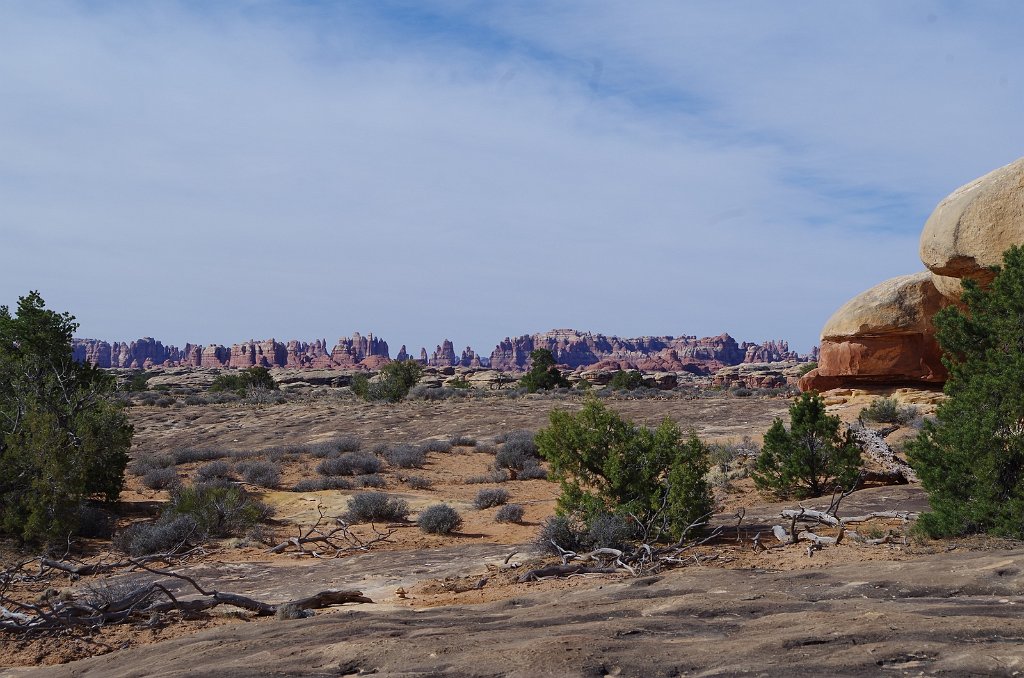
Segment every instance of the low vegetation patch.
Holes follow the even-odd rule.
[[[351,523],[384,522],[400,522],[406,520],[410,511],[408,504],[403,499],[391,497],[384,492],[365,492],[353,496],[349,501],[345,515],[345,519]]]
[[[459,513],[454,508],[447,504],[435,504],[424,509],[418,517],[417,522],[420,529],[425,533],[446,535],[458,530],[461,526],[463,521]]]
[[[523,506],[519,504],[504,504],[497,512],[495,516],[495,521],[501,523],[521,523],[525,514],[525,510]]]
[[[474,507],[480,510],[506,504],[509,498],[509,494],[504,488],[486,488],[479,491],[474,501]]]

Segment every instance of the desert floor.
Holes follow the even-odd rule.
[[[779,545],[770,534],[781,510],[797,504],[763,498],[742,473],[742,458],[731,460],[714,486],[720,510],[712,524],[727,526],[721,538],[691,550],[677,567],[650,575],[580,575],[519,584],[522,569],[551,559],[534,546],[541,523],[553,514],[559,486],[544,480],[512,480],[499,484],[527,511],[521,524],[496,523],[495,508],[476,510],[472,501],[480,489],[498,484],[468,482],[491,472],[495,437],[514,430],[542,428],[552,408],[579,409],[579,397],[488,397],[388,405],[363,403],[327,389],[318,394],[261,407],[239,404],[130,408],[136,432],[134,457],[157,455],[188,447],[242,451],[296,450],[345,435],[359,438],[362,448],[448,439],[458,433],[478,443],[429,454],[424,468],[382,470],[387,492],[407,500],[413,512],[442,500],[458,509],[465,521],[458,533],[444,537],[424,534],[413,523],[388,526],[388,540],[337,558],[315,558],[290,551],[274,554],[253,538],[216,541],[177,568],[211,588],[278,602],[332,588],[360,590],[375,603],[331,608],[306,619],[257,618],[223,606],[192,619],[171,615],[161,624],[111,627],[94,633],[31,639],[1,639],[2,675],[113,676],[214,675],[358,675],[364,673],[417,675],[840,675],[893,673],[1014,675],[1024,669],[1024,623],[1020,617],[1024,569],[1018,544],[984,539],[932,542],[912,536],[905,519],[878,520],[857,529],[890,538],[889,543],[869,546],[848,541],[808,553],[804,545]],[[640,423],[655,424],[667,417],[724,446],[739,446],[746,436],[757,442],[776,416],[785,418],[789,401],[781,397],[738,398],[724,393],[698,398],[606,399],[611,408]],[[268,544],[285,539],[319,519],[340,515],[356,490],[289,492],[297,481],[316,476],[317,458],[295,451],[282,457],[283,489],[260,491],[277,513],[263,536]],[[840,516],[887,510],[915,512],[928,508],[923,491],[914,485],[866,487],[845,499]],[[167,492],[147,489],[132,475],[121,506],[122,523],[154,515]],[[58,588],[102,587],[152,574],[135,572],[59,582]],[[837,400],[833,410],[850,421],[869,398],[863,395]],[[889,437],[895,448],[915,432],[910,427]],[[179,465],[181,476],[193,476],[202,462]],[[428,490],[409,487],[410,475],[430,481]],[[770,550],[754,551],[750,541],[758,533]],[[359,526],[355,533],[372,539],[370,527]],[[828,497],[803,506],[826,508]],[[169,580],[169,588],[184,593],[181,582]],[[94,557],[106,546],[92,543]]]

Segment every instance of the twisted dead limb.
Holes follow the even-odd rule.
[[[333,518],[335,526],[326,530],[320,528],[328,519],[321,504],[317,504],[318,518],[313,525],[304,529],[300,527],[298,536],[291,537],[268,550],[269,553],[280,554],[294,547],[295,555],[319,558],[337,558],[343,555],[357,551],[368,551],[375,544],[388,541],[396,529],[389,527],[386,533],[373,528],[375,535],[372,539],[361,539],[350,530],[350,525],[340,518]],[[305,548],[308,543],[316,546],[313,548]]]
[[[201,612],[222,605],[229,605],[250,611],[259,616],[273,615],[284,606],[299,610],[316,609],[348,603],[373,603],[359,591],[326,590],[308,597],[276,604],[268,603],[235,593],[206,589],[191,577],[180,573],[152,568],[140,560],[132,560],[131,564],[138,568],[159,576],[181,580],[189,584],[200,597],[180,600],[160,580],[136,587],[127,594],[112,600],[89,599],[87,595],[69,599],[47,599],[39,604],[16,601],[5,592],[0,593],[0,630],[19,634],[40,633],[55,633],[76,628],[97,628],[176,610],[187,613]]]

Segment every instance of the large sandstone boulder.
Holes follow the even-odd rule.
[[[800,389],[821,391],[842,386],[861,384],[942,383],[947,375],[940,359],[941,352],[935,340],[932,316],[949,302],[936,287],[929,271],[919,273],[890,279],[854,297],[833,314],[822,331],[818,368],[805,375],[800,381]]]
[[[926,222],[920,241],[920,255],[923,263],[935,275],[934,284],[944,296],[954,299],[960,298],[960,278],[972,278],[983,284],[989,283],[994,275],[988,267],[1002,263],[1002,253],[1011,246],[1024,244],[1024,157],[961,187],[942,200]]]

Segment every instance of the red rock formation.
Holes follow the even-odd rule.
[[[647,362],[657,369],[697,371],[706,374],[725,365],[734,365],[743,361],[751,345],[746,343],[742,349],[729,334],[699,339],[695,336],[622,338],[567,330],[554,330],[546,333],[522,336],[515,339],[505,338],[491,354],[490,365],[493,369],[513,371],[527,369],[530,352],[541,347],[550,350],[558,363],[572,368],[592,365],[606,359],[625,361],[639,365]]]
[[[437,347],[428,360],[427,364],[430,366],[442,367],[455,366],[460,364],[459,360],[454,351],[453,343],[450,340],[446,339]]]
[[[410,359],[410,357],[408,353],[405,345],[403,344],[400,349],[396,357],[396,361],[400,362],[404,362]]]

